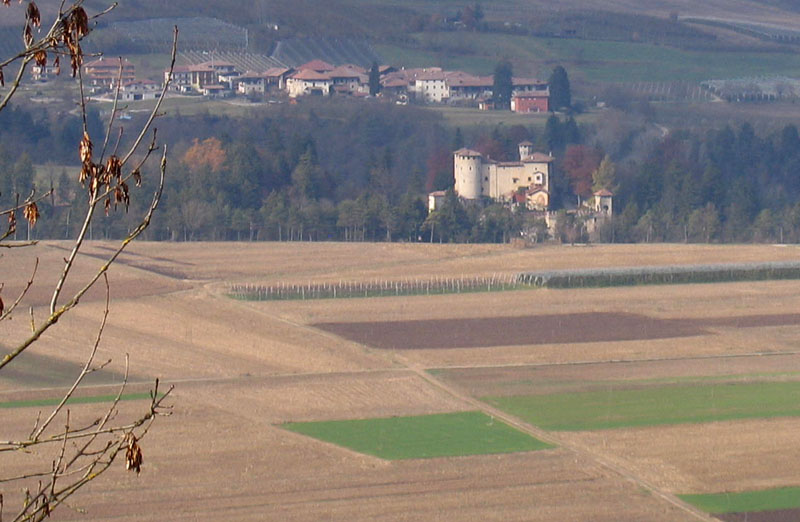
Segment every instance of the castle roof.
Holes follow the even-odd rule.
[[[602,189],[600,190],[595,192],[594,194],[595,196],[608,197],[613,196],[612,192],[606,189]]]
[[[466,148],[461,148],[454,152],[454,154],[462,156],[475,157],[481,157],[482,155],[480,152]]]
[[[555,157],[539,152],[535,152],[527,157],[522,161],[525,163],[549,163],[555,161]]]

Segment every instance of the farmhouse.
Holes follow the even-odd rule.
[[[485,157],[479,152],[464,148],[454,151],[454,166],[455,192],[464,200],[475,200],[486,198],[505,203],[524,202],[524,206],[531,210],[548,210],[550,203],[550,191],[553,156],[533,151],[533,143],[526,141],[519,144],[519,162],[498,162]]]
[[[119,59],[113,59],[102,57],[84,64],[84,73],[88,84],[95,89],[111,89],[115,85],[118,78],[124,83],[135,80],[135,68],[133,64],[124,58],[120,64]],[[122,66],[122,70],[120,72],[120,66]]]
[[[120,92],[119,96],[122,101],[129,101],[155,99],[160,96],[160,90],[161,86],[155,82],[148,80],[136,80],[128,82],[122,84],[120,88]]]

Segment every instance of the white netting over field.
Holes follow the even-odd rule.
[[[134,42],[163,49],[168,49],[172,42],[173,27],[177,25],[180,31],[180,47],[185,48],[243,50],[247,48],[248,36],[246,29],[214,18],[200,17],[191,18],[160,18],[132,21],[124,21],[111,23],[108,27],[111,31],[117,32]]]

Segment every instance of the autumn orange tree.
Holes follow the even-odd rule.
[[[86,376],[105,365],[95,361],[109,312],[109,288],[107,273],[124,249],[147,228],[161,199],[167,164],[167,147],[157,142],[153,123],[169,83],[165,84],[155,107],[129,147],[120,150],[121,128],[115,128],[122,63],[117,81],[115,101],[103,137],[89,136],[82,76],[84,53],[80,43],[92,30],[95,19],[109,12],[116,4],[97,14],[88,14],[81,0],[54,0],[47,26],[35,1],[19,0],[22,31],[19,52],[0,61],[0,86],[6,87],[0,98],[0,111],[6,108],[19,89],[27,69],[33,64],[43,67],[49,64],[60,72],[62,61],[77,80],[79,105],[83,121],[82,139],[76,145],[76,158],[81,167],[79,179],[75,180],[84,190],[86,203],[81,227],[57,276],[46,310],[29,309],[30,331],[21,339],[4,339],[0,359],[0,378],[17,364],[22,354],[33,350],[44,334],[74,309],[89,290],[99,284],[106,288],[106,305],[97,331],[79,372],[52,409],[39,412],[26,436],[17,436],[19,429],[0,419],[0,520],[43,520],[77,491],[98,477],[122,454],[127,469],[138,472],[142,464],[142,452],[139,442],[155,418],[170,413],[163,403],[169,392],[158,392],[158,381],[154,382],[149,406],[129,419],[118,416],[118,406],[127,382],[127,371],[115,398],[103,406],[90,421],[79,424],[71,419],[68,402],[82,385]],[[158,175],[159,180],[151,201],[138,223],[104,261],[101,267],[84,280],[78,281],[73,269],[93,221],[117,210],[127,209],[132,195],[131,185],[140,186],[143,175]],[[18,222],[25,219],[32,228],[39,218],[38,203],[52,192],[39,193],[34,190],[27,194],[13,194],[9,205],[0,214],[7,224],[0,234],[0,249],[29,248],[36,242],[13,240]],[[38,259],[32,262],[27,283],[17,295],[6,296],[2,292],[3,275],[23,269],[18,266],[4,266],[0,256],[0,326],[15,316],[37,277]],[[13,458],[34,455],[22,473],[13,474],[4,463]],[[173,42],[171,71],[174,64],[177,41],[177,28]],[[78,290],[67,294],[65,284],[69,280]],[[1,0],[12,13],[16,2]]]

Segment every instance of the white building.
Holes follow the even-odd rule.
[[[533,144],[527,141],[519,144],[520,160],[515,162],[498,162],[485,157],[479,152],[464,148],[454,151],[454,165],[455,191],[462,199],[473,200],[488,198],[497,201],[511,203],[515,202],[524,203],[527,208],[533,210],[548,210],[550,203],[550,195],[552,164],[555,160],[552,156],[533,151]]]

